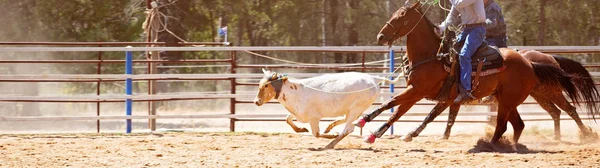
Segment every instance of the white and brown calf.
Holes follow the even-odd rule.
[[[354,130],[354,126],[352,122],[357,119],[363,112],[369,108],[379,95],[380,89],[375,79],[390,81],[384,78],[369,75],[364,73],[350,72],[324,75],[305,79],[289,79],[285,76],[278,75],[274,72],[263,70],[265,75],[259,84],[258,93],[254,101],[258,107],[270,100],[275,99],[287,109],[290,113],[285,121],[297,132],[307,132],[307,128],[300,128],[291,121],[295,118],[300,122],[309,123],[311,128],[311,132],[315,137],[332,138],[336,138],[324,148],[328,149],[333,148],[338,142]],[[337,120],[330,124],[323,134],[319,134],[319,122],[322,118],[329,117],[339,117],[345,116],[343,119]],[[344,129],[340,135],[327,134],[332,128],[342,123],[347,123]]]

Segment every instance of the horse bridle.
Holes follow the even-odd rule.
[[[394,43],[392,42],[396,40],[394,40],[399,31],[399,29],[398,29],[388,21],[387,23],[386,21],[386,25],[392,28],[394,32],[394,33],[391,38],[393,39],[389,41],[391,42],[389,43]]]
[[[418,62],[414,64],[408,65],[409,67],[407,70],[406,75],[408,76],[412,70],[414,70],[417,66],[422,65],[429,62],[436,60],[437,58],[435,55],[434,57]],[[417,22],[406,35],[407,36],[417,27],[420,22],[425,16],[425,14],[420,12],[418,9],[414,8],[414,10],[421,15],[420,19]],[[388,21],[387,23],[386,21],[386,25],[391,27],[393,29],[394,33],[391,39],[397,39],[395,38],[399,31],[395,26]],[[410,20],[406,20],[403,25],[407,25],[409,21]],[[429,11],[429,7],[428,7],[425,12]],[[394,43],[392,42],[396,40],[394,40],[390,43]],[[438,54],[440,52],[438,49]],[[437,54],[437,53],[435,54],[436,56]]]
[[[398,36],[399,30],[399,29],[394,26],[390,21],[387,21],[386,24],[386,26],[388,26],[392,28],[394,32],[393,36],[392,37],[391,43],[393,43],[395,41],[397,34]],[[406,35],[408,35],[417,27],[420,22],[424,17],[425,15],[415,8],[414,8],[421,16],[419,20],[417,22]],[[409,22],[409,20],[405,20],[404,23],[404,25],[407,25]],[[429,9],[428,7],[427,10]]]

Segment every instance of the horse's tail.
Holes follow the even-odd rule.
[[[566,92],[569,97],[577,106],[581,102],[579,92],[577,92],[577,88],[572,81],[579,77],[575,75],[568,74],[564,71],[554,66],[545,64],[532,63],[534,71],[539,80],[541,85],[552,86],[560,86],[561,89]]]
[[[600,107],[597,102],[600,100],[600,94],[595,86],[595,82],[587,69],[580,63],[574,60],[567,58],[553,55],[554,59],[559,63],[561,69],[567,73],[573,75],[579,76],[579,78],[573,81],[581,97],[580,98],[587,102],[586,107],[588,111],[592,116],[595,120],[594,115],[596,114],[600,114]]]

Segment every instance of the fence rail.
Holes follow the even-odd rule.
[[[50,63],[63,64],[96,64],[98,70],[97,74],[34,74],[0,75],[0,82],[94,82],[98,83],[124,81],[128,79],[135,81],[177,80],[213,80],[228,81],[232,84],[229,93],[212,94],[208,93],[179,94],[173,95],[155,94],[151,93],[152,87],[148,87],[150,95],[101,95],[99,86],[95,95],[73,96],[20,96],[8,95],[0,97],[0,102],[73,102],[84,103],[93,102],[97,103],[97,116],[60,116],[28,117],[0,116],[0,121],[56,121],[79,120],[97,120],[98,132],[100,131],[99,120],[164,119],[203,118],[217,118],[230,119],[230,130],[235,132],[235,122],[244,121],[284,121],[286,114],[236,114],[236,104],[253,103],[243,99],[255,96],[252,94],[236,93],[237,86],[257,86],[255,82],[240,82],[236,80],[262,78],[263,74],[243,74],[237,73],[237,69],[263,68],[323,69],[340,70],[368,71],[377,76],[387,76],[391,74],[379,72],[390,68],[373,65],[365,62],[365,53],[378,54],[388,53],[392,48],[397,53],[405,52],[405,46],[395,46],[390,48],[383,46],[338,46],[316,47],[305,46],[297,47],[234,47],[227,43],[198,42],[188,43],[156,43],[134,42],[110,42],[106,43],[86,42],[81,43],[43,42],[32,43],[28,42],[0,42],[0,54],[11,52],[93,52],[98,53],[98,60],[0,60],[0,64],[46,64]],[[179,63],[183,64],[200,63],[224,63],[228,69],[228,73],[218,74],[138,74],[134,75],[116,74],[101,74],[102,64],[124,64],[127,60],[108,60],[102,58],[102,52],[135,52],[164,51],[186,51],[199,52],[208,51],[229,52],[230,58],[226,59],[158,60],[132,60],[132,63],[141,64],[147,64],[149,69],[157,63]],[[123,102],[128,99],[135,101],[149,101],[193,100],[206,99],[230,99],[230,113],[224,114],[169,115],[155,115],[149,103],[149,115],[137,116],[108,116],[100,115],[100,102]],[[238,64],[237,52],[246,52],[248,51],[331,53],[362,53],[362,61],[353,65],[347,64],[324,64],[316,65],[280,64]],[[547,53],[586,54],[600,53],[600,46],[512,46],[512,48],[523,50],[529,50],[533,49]],[[309,73],[289,73],[289,77],[302,78],[317,76],[323,74]],[[494,116],[496,113],[484,112],[482,113],[461,113],[461,116]],[[522,112],[521,115],[541,116],[548,114],[543,112]],[[424,116],[428,113],[420,112],[418,113],[408,113],[404,116]],[[469,122],[473,123],[486,122],[488,120],[459,120],[459,122]],[[600,64],[585,64],[586,68],[599,68]],[[530,121],[541,121],[550,120],[549,118],[524,119]],[[436,103],[424,101],[416,105],[432,105]],[[422,122],[419,120],[399,120],[406,122]],[[594,77],[600,76],[600,72],[591,72]],[[383,60],[379,66],[391,61]],[[397,85],[393,88],[405,88],[405,86]],[[384,97],[393,95],[390,93],[384,93]],[[536,104],[536,102],[526,102],[523,104]],[[154,128],[151,124],[149,120],[149,128]],[[124,46],[143,46],[141,47],[127,47]],[[161,47],[147,47],[151,45]],[[384,113],[383,117],[390,116]],[[324,119],[325,122],[332,119]],[[382,103],[373,103],[377,105]]]
[[[386,53],[390,50],[394,50],[397,52],[405,52],[407,47],[401,46],[394,46],[390,48],[383,46],[326,46],[322,47],[304,46],[277,46],[263,47],[259,46],[237,47],[207,47],[203,46],[191,47],[116,47],[38,47],[24,46],[14,47],[0,47],[0,51],[13,52],[98,52],[121,51],[142,51],[146,52],[149,51],[266,51],[289,52],[353,52],[382,53]],[[600,53],[600,46],[510,46],[510,48],[521,50],[536,50],[547,53]]]
[[[32,117],[28,116],[14,117],[0,117],[0,121],[66,121],[89,120],[114,120],[137,119],[179,119],[183,118],[192,119],[237,119],[241,120],[246,119],[262,119],[274,121],[285,121],[286,114],[232,114],[224,113],[222,114],[206,114],[184,115],[142,115],[120,116],[48,116],[40,116]],[[479,117],[486,116],[496,116],[497,113],[493,112],[481,112],[477,113],[460,113],[461,116]],[[521,112],[520,114],[524,116],[548,116],[548,112]],[[383,113],[375,119],[381,121],[388,121],[384,119],[392,115],[389,113]],[[402,116],[418,116],[418,117],[427,115],[429,113],[423,112],[417,113],[408,113]],[[524,119],[524,121],[547,121],[553,119],[547,118],[542,119],[538,118],[532,119]],[[488,122],[488,120],[462,120],[465,121],[479,121],[482,123]],[[592,117],[582,115],[580,119],[592,119]],[[334,118],[324,118],[323,121],[334,121]],[[561,115],[561,118],[566,118],[571,119],[569,115]],[[422,122],[422,120],[406,120],[404,121],[418,122]],[[439,116],[445,116],[444,114]]]

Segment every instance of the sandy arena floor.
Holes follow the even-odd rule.
[[[278,167],[430,167],[453,166],[490,167],[562,167],[566,166],[585,167],[600,167],[600,142],[579,144],[576,137],[573,142],[558,142],[540,135],[524,135],[520,141],[527,146],[518,148],[516,153],[480,152],[486,150],[486,146],[477,143],[481,135],[457,135],[448,140],[441,140],[441,136],[426,136],[415,138],[413,142],[403,142],[399,138],[387,136],[377,140],[375,144],[366,144],[357,136],[350,136],[345,139],[332,150],[318,150],[330,141],[326,139],[318,139],[306,134],[248,133],[166,133],[162,134],[135,134],[131,135],[113,134],[9,135],[0,135],[0,167],[63,167],[67,166],[80,167]]]

